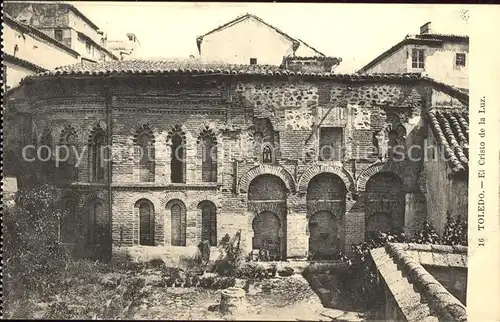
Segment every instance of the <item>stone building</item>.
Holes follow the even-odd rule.
[[[425,72],[429,76],[435,79],[460,88],[469,88],[468,81],[468,67],[469,37],[464,35],[442,34],[431,29],[431,23],[429,22],[420,27],[420,34],[406,36],[403,40],[381,54],[359,70],[358,73],[392,73]]]
[[[413,232],[427,216],[426,182],[433,177],[425,172],[421,155],[429,130],[426,114],[436,96],[468,104],[468,94],[418,74],[346,75],[328,73],[296,72],[275,66],[245,65],[200,65],[191,60],[184,63],[161,61],[118,61],[68,66],[25,79],[21,86],[8,92],[5,137],[6,154],[5,171],[18,177],[19,187],[36,181],[51,182],[68,191],[67,206],[74,215],[65,219],[62,238],[80,252],[91,253],[100,247],[146,245],[178,250],[207,239],[213,246],[226,234],[233,235],[241,229],[243,246],[248,253],[265,248],[273,259],[298,258],[332,258],[337,250],[350,250],[350,245],[364,240],[366,231],[396,229]],[[43,146],[74,148],[79,153],[56,165],[58,159],[39,147]],[[36,147],[44,162],[19,162],[33,157]],[[147,151],[153,158],[144,158],[140,150]]]
[[[257,64],[264,65],[266,64],[279,66],[282,62],[282,57],[287,56],[316,57],[319,56],[324,57],[325,55],[301,40],[294,38],[277,28],[269,24],[260,18],[252,14],[245,14],[222,25],[197,38],[197,45],[200,58],[205,61],[218,61],[230,64]]]
[[[103,33],[96,24],[75,7],[71,4],[58,1],[56,2],[39,1],[35,2],[25,1],[6,1],[4,4],[4,9],[11,17],[19,22],[37,29],[66,46],[78,52],[84,61],[94,62],[104,60],[117,60],[118,58],[106,48],[106,40]]]

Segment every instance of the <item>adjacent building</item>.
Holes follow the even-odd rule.
[[[119,57],[120,60],[135,59],[138,57],[140,49],[140,43],[137,37],[134,33],[127,33],[119,37],[107,40],[107,47],[115,56]]]
[[[197,38],[197,45],[200,57],[205,61],[218,61],[230,64],[240,64],[281,65],[284,56],[317,57],[317,56],[324,57],[325,55],[301,40],[292,37],[258,17],[252,14],[245,14]]]
[[[19,22],[37,29],[54,39],[79,53],[84,61],[94,62],[98,61],[117,60],[118,58],[106,48],[106,40],[103,36],[103,32],[99,30],[98,26],[82,13],[74,6],[68,3],[43,1],[38,2],[18,1],[8,1],[4,3],[4,11],[9,14],[12,18]]]
[[[434,33],[431,28],[431,23],[429,22],[420,27],[420,34],[414,35],[409,35],[400,42],[381,54],[359,70],[358,73],[363,73],[367,74],[376,73],[393,73],[424,72],[431,77],[442,82],[461,88],[468,89],[469,37],[462,35],[457,35]]]
[[[39,30],[27,25],[18,22],[5,13],[2,25],[3,49],[3,55],[2,59],[3,69],[3,92],[18,85],[23,77],[31,75],[51,69],[61,65],[68,65],[80,62],[80,54],[76,51],[65,45],[55,40]]]
[[[433,133],[440,147],[456,146],[445,122],[441,120],[446,142],[435,131],[433,120],[428,121],[429,108],[454,99],[462,107],[468,105],[468,94],[418,74],[341,75],[321,71],[321,59],[314,73],[311,60],[307,70],[299,73],[297,58],[289,59],[288,66],[232,65],[201,64],[192,59],[185,62],[151,61],[118,61],[70,66],[28,78],[5,98],[9,113],[5,117],[5,173],[16,176],[20,187],[37,181],[50,182],[67,191],[67,206],[73,215],[65,219],[61,237],[81,254],[93,254],[109,247],[142,245],[180,250],[206,239],[214,246],[226,234],[233,235],[241,229],[244,250],[257,256],[259,250],[266,249],[272,259],[309,258],[326,259],[334,257],[337,251],[349,251],[351,244],[363,241],[366,233],[376,230],[398,230],[413,233],[428,216],[429,189],[437,176],[425,169],[424,152],[426,139]],[[56,157],[44,155],[45,162],[24,162],[42,145],[57,147],[65,146],[78,153],[56,165]],[[27,158],[22,158],[23,147],[32,144],[33,148]]]

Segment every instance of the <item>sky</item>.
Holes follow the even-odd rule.
[[[337,74],[355,72],[380,54],[400,41],[408,34],[417,34],[421,25],[430,21],[433,31],[438,33],[469,34],[469,16],[463,12],[467,10],[467,5],[446,5],[424,4],[419,5],[401,4],[377,4],[291,3],[223,3],[139,2],[112,2],[98,1],[94,2],[75,1],[70,2],[108,34],[108,40],[130,32],[135,33],[141,45],[141,58],[160,57],[187,57],[191,55],[197,56],[196,38],[201,35],[239,16],[249,13],[256,15],[296,39],[301,39],[328,56],[342,57],[342,62],[336,70]]]

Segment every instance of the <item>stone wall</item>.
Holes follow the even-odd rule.
[[[444,267],[432,266],[424,266],[427,271],[454,296],[464,305],[466,306],[467,274],[467,268]]]
[[[422,144],[421,112],[430,98],[426,86],[417,83],[359,82],[283,80],[206,80],[128,77],[105,84],[98,79],[36,82],[29,87],[29,96],[37,97],[28,114],[33,115],[32,134],[39,144],[42,133],[52,132],[53,142],[60,142],[64,129],[71,127],[76,134],[78,151],[83,151],[75,186],[90,186],[88,141],[97,126],[107,132],[109,117],[113,156],[111,181],[112,189],[112,233],[114,245],[135,245],[138,241],[138,218],[134,206],[139,199],[148,199],[154,206],[156,246],[170,245],[170,228],[168,202],[179,199],[186,207],[186,245],[195,246],[201,237],[201,213],[197,205],[204,200],[212,201],[217,207],[217,234],[220,240],[226,233],[233,235],[238,229],[242,230],[244,248],[251,250],[253,218],[261,211],[279,212],[275,202],[248,203],[248,188],[254,178],[264,174],[275,176],[281,180],[286,190],[285,227],[287,257],[305,257],[309,248],[308,221],[308,208],[331,211],[337,217],[340,249],[350,250],[350,245],[364,240],[367,201],[366,184],[371,177],[380,172],[391,172],[401,180],[401,210],[404,215],[403,228],[410,231],[418,220],[413,217],[424,201],[419,185],[422,163],[417,161],[392,161],[384,154],[378,156],[370,152],[375,140],[380,147],[388,145],[388,132],[398,128],[401,144]],[[309,180],[322,173],[332,173],[345,185],[345,210],[337,213],[331,202],[307,204],[306,197]],[[155,140],[154,182],[140,182],[137,174],[138,158],[134,151],[134,141],[140,129],[146,129]],[[317,127],[336,126],[342,128],[343,155],[339,161],[317,161],[318,135]],[[217,181],[208,183],[202,181],[198,138],[207,131],[213,134],[218,144]],[[170,148],[172,133],[180,132],[186,143],[186,181],[182,184],[171,183]],[[262,165],[260,153],[255,152],[255,132],[262,133],[263,140],[274,146],[272,164]],[[110,97],[106,106],[105,85],[109,87]],[[384,196],[376,205],[384,206]]]

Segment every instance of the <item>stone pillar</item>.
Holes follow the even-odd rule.
[[[346,254],[351,254],[351,245],[360,243],[364,241],[365,227],[365,211],[364,194],[360,194],[355,200],[346,200],[346,212],[344,222],[344,234],[345,238],[344,245],[344,249]]]
[[[305,195],[293,198],[288,201],[287,228],[287,258],[307,258],[309,243],[309,237],[307,233],[307,227],[308,223],[306,205]]]
[[[197,227],[196,225],[198,212],[196,208],[192,209],[188,208],[186,212],[186,246],[197,246],[199,240],[197,238]]]
[[[307,258],[308,245],[307,224],[307,217],[305,212],[300,213],[290,211],[287,218],[287,258]]]
[[[166,138],[162,135],[157,135],[157,137],[155,133],[155,138],[158,137],[155,141],[155,183],[160,184],[166,184],[170,182],[170,163],[171,151],[170,146],[166,144]]]
[[[241,288],[232,287],[222,291],[221,293],[220,312],[223,314],[229,314],[233,315],[235,314],[239,315],[247,313],[248,311],[247,303],[245,297],[245,291]]]
[[[241,243],[240,245],[245,255],[251,254],[253,243],[253,235],[252,222],[256,215],[254,212],[248,211],[243,212],[243,217],[240,223],[239,227],[241,230]]]

